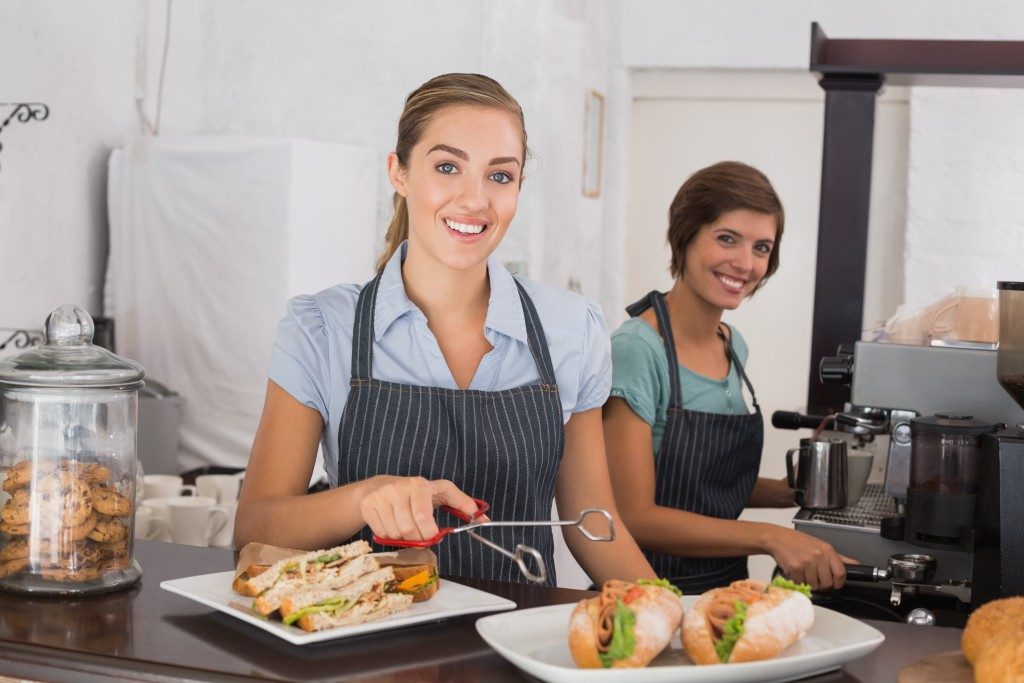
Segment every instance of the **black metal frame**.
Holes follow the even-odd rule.
[[[11,107],[13,108],[9,115],[0,123],[0,133],[13,121],[24,123],[35,120],[40,121],[46,120],[50,113],[48,105],[41,103],[0,103],[0,107]],[[0,151],[1,153],[4,145],[0,144]]]
[[[826,94],[818,240],[807,413],[825,414],[842,410],[850,395],[847,387],[821,384],[818,374],[820,360],[835,353],[839,344],[859,340],[862,325],[876,95],[883,84],[905,85],[977,86],[988,87],[1024,87],[1024,41],[875,40],[871,39],[829,39],[815,21],[811,29],[810,71],[820,74],[820,84]]]

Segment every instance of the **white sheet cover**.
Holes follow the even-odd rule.
[[[159,136],[130,138],[110,156],[108,189],[110,249],[105,296],[106,315],[114,318],[118,353],[141,362],[149,374],[185,397],[179,464],[182,470],[205,465],[244,467],[263,403],[269,355],[278,321],[290,296],[319,290],[339,282],[368,281],[378,243],[376,208],[378,176],[383,172],[376,152],[371,148],[288,139]]]

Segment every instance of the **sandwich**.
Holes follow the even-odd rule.
[[[380,553],[375,555],[382,567],[391,567],[394,573],[394,578],[385,589],[389,592],[411,595],[414,602],[422,602],[430,599],[440,588],[436,555],[428,549],[404,549],[396,552]]]
[[[809,585],[796,583],[777,576],[770,584],[751,579],[734,582],[727,587],[714,589],[701,595],[683,621],[681,637],[682,645],[695,664],[709,664],[747,662],[774,658],[789,646],[804,636],[812,625],[814,617]]]
[[[360,540],[343,546],[301,554],[284,559],[267,566],[263,565],[250,566],[233,581],[232,587],[235,592],[254,599],[253,610],[263,616],[268,616],[278,610],[285,596],[302,588],[315,585],[325,587],[345,584],[370,571],[379,569],[378,563],[369,555],[370,545]]]
[[[392,567],[380,567],[372,557],[364,556],[376,568],[352,579],[346,583],[332,582],[326,585],[316,584],[300,588],[284,596],[281,601],[280,610],[283,622],[287,625],[295,624],[306,631],[315,631],[340,626],[369,622],[406,609],[413,603],[413,597],[407,594],[387,593],[384,588],[395,579]]]
[[[680,625],[683,615],[681,592],[665,579],[630,582],[614,580],[606,581],[599,596],[581,601],[571,614],[568,635],[570,651],[578,667],[585,668],[643,668],[665,648]]]
[[[963,631],[961,644],[964,656],[973,668],[974,680],[981,683],[1016,680],[1015,676],[1024,670],[1024,597],[1018,596],[994,600],[985,604],[974,611],[969,618]]]

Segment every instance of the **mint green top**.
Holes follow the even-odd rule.
[[[612,362],[612,385],[609,396],[623,398],[634,412],[652,427],[654,453],[658,452],[665,429],[670,390],[667,359],[664,344],[658,332],[640,318],[629,318],[611,336]],[[686,410],[724,414],[750,414],[742,392],[742,381],[734,364],[730,362],[730,368],[726,379],[715,379],[700,375],[679,364],[677,370],[680,376],[683,405]],[[745,365],[748,353],[746,342],[736,329],[729,326],[734,351],[741,364]]]

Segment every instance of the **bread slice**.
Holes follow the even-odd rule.
[[[317,565],[324,566],[338,563],[370,552],[370,547],[367,542],[360,540],[349,544],[332,548],[313,551],[281,560],[264,569],[253,571],[253,567],[248,568],[233,581],[232,587],[236,592],[249,597],[259,596],[272,587],[286,574],[299,572],[304,566],[307,571]]]
[[[310,588],[321,589],[332,589],[347,585],[365,574],[380,569],[376,559],[369,555],[360,555],[342,564],[306,574],[295,573],[287,575],[254,599],[253,608],[262,615],[267,616],[278,610],[286,597]]]
[[[340,600],[348,604],[357,602],[367,593],[383,593],[383,585],[394,578],[393,570],[389,567],[375,569],[367,573],[346,577],[335,583],[330,582],[301,586],[283,596],[280,601],[280,610],[282,617],[287,617],[299,610],[331,600]],[[367,556],[365,559],[375,565],[377,561]]]
[[[360,601],[350,609],[336,615],[328,612],[320,612],[303,616],[298,619],[296,624],[305,631],[315,631],[347,625],[369,622],[409,608],[412,603],[412,596],[395,593],[383,593]]]
[[[437,571],[436,565],[426,564],[409,565],[405,564],[390,564],[384,559],[381,566],[390,566],[394,572],[394,582],[388,586],[388,592],[410,595],[416,603],[428,600],[437,592],[440,586],[440,581]]]

